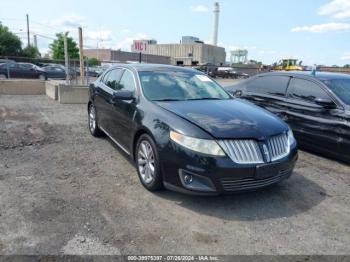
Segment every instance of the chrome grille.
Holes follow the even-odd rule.
[[[266,178],[261,179],[247,178],[240,179],[228,178],[224,178],[220,180],[224,190],[227,191],[239,191],[244,190],[255,189],[271,185],[283,179],[288,177],[292,172],[292,168],[288,168],[288,169],[281,170],[277,175]]]
[[[289,154],[289,150],[288,139],[287,134],[283,134],[275,136],[274,136],[270,138],[267,142],[268,148],[270,153],[271,161],[274,161],[282,158],[288,155]]]
[[[247,164],[262,163],[264,162],[262,154],[258,144],[257,141],[253,140],[219,140],[218,142],[219,144],[223,149],[226,153],[234,162],[242,164]]]

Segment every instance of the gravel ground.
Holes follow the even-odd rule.
[[[293,176],[280,185],[260,191],[227,196],[207,197],[197,197],[166,191],[154,194],[147,191],[140,185],[134,166],[121,151],[107,138],[97,139],[92,137],[87,130],[86,105],[61,105],[42,96],[10,96],[0,95],[0,254],[202,254],[350,254],[350,166],[349,166],[302,151]]]

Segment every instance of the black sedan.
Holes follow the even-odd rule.
[[[255,76],[248,80],[226,88],[227,91],[246,99],[274,113],[283,119],[291,126],[300,147],[327,156],[350,163],[350,76],[345,74],[318,72],[314,75],[309,72],[275,72]]]
[[[109,69],[90,86],[90,97],[88,105],[89,128],[92,136],[98,136],[104,133],[135,161],[140,180],[144,187],[152,191],[164,187],[183,192],[199,194],[214,194],[250,190],[272,185],[290,176],[297,158],[297,146],[292,132],[286,124],[274,115],[244,100],[234,99],[214,81],[204,74],[196,70],[178,67],[144,64],[137,65],[118,65]]]
[[[66,74],[65,67],[62,65],[48,65],[42,68],[46,73],[47,78],[54,79],[64,79],[66,78]],[[70,80],[74,78],[75,76],[75,72],[70,66],[68,75]]]
[[[34,78],[42,80],[46,80],[47,76],[45,71],[39,67],[33,64],[29,63],[9,63],[5,64],[0,64],[0,79],[5,79],[9,77],[12,78]]]

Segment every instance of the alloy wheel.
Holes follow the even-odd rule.
[[[144,183],[149,184],[153,182],[155,174],[155,159],[153,150],[149,142],[145,140],[143,140],[140,144],[138,151],[138,166],[139,172]]]
[[[96,113],[95,109],[93,105],[91,105],[89,111],[89,127],[91,132],[94,133],[94,132],[96,128]]]

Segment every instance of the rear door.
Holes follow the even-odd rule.
[[[36,78],[36,72],[32,65],[30,64],[22,63],[24,64],[18,64],[18,77],[23,78]]]
[[[287,93],[288,103],[288,110],[286,111],[287,121],[291,127],[300,145],[319,151],[331,153],[337,152],[339,144],[339,138],[337,122],[339,122],[339,111],[344,110],[340,108],[332,109],[326,109],[314,101],[318,98],[335,100],[322,85],[315,81],[293,77],[290,82]]]
[[[256,104],[264,108],[280,117],[280,118],[285,119],[286,102],[286,98],[285,96],[290,77],[286,75],[265,75],[261,76],[258,76],[254,78],[247,81],[245,89],[243,93],[243,98],[247,99]]]

